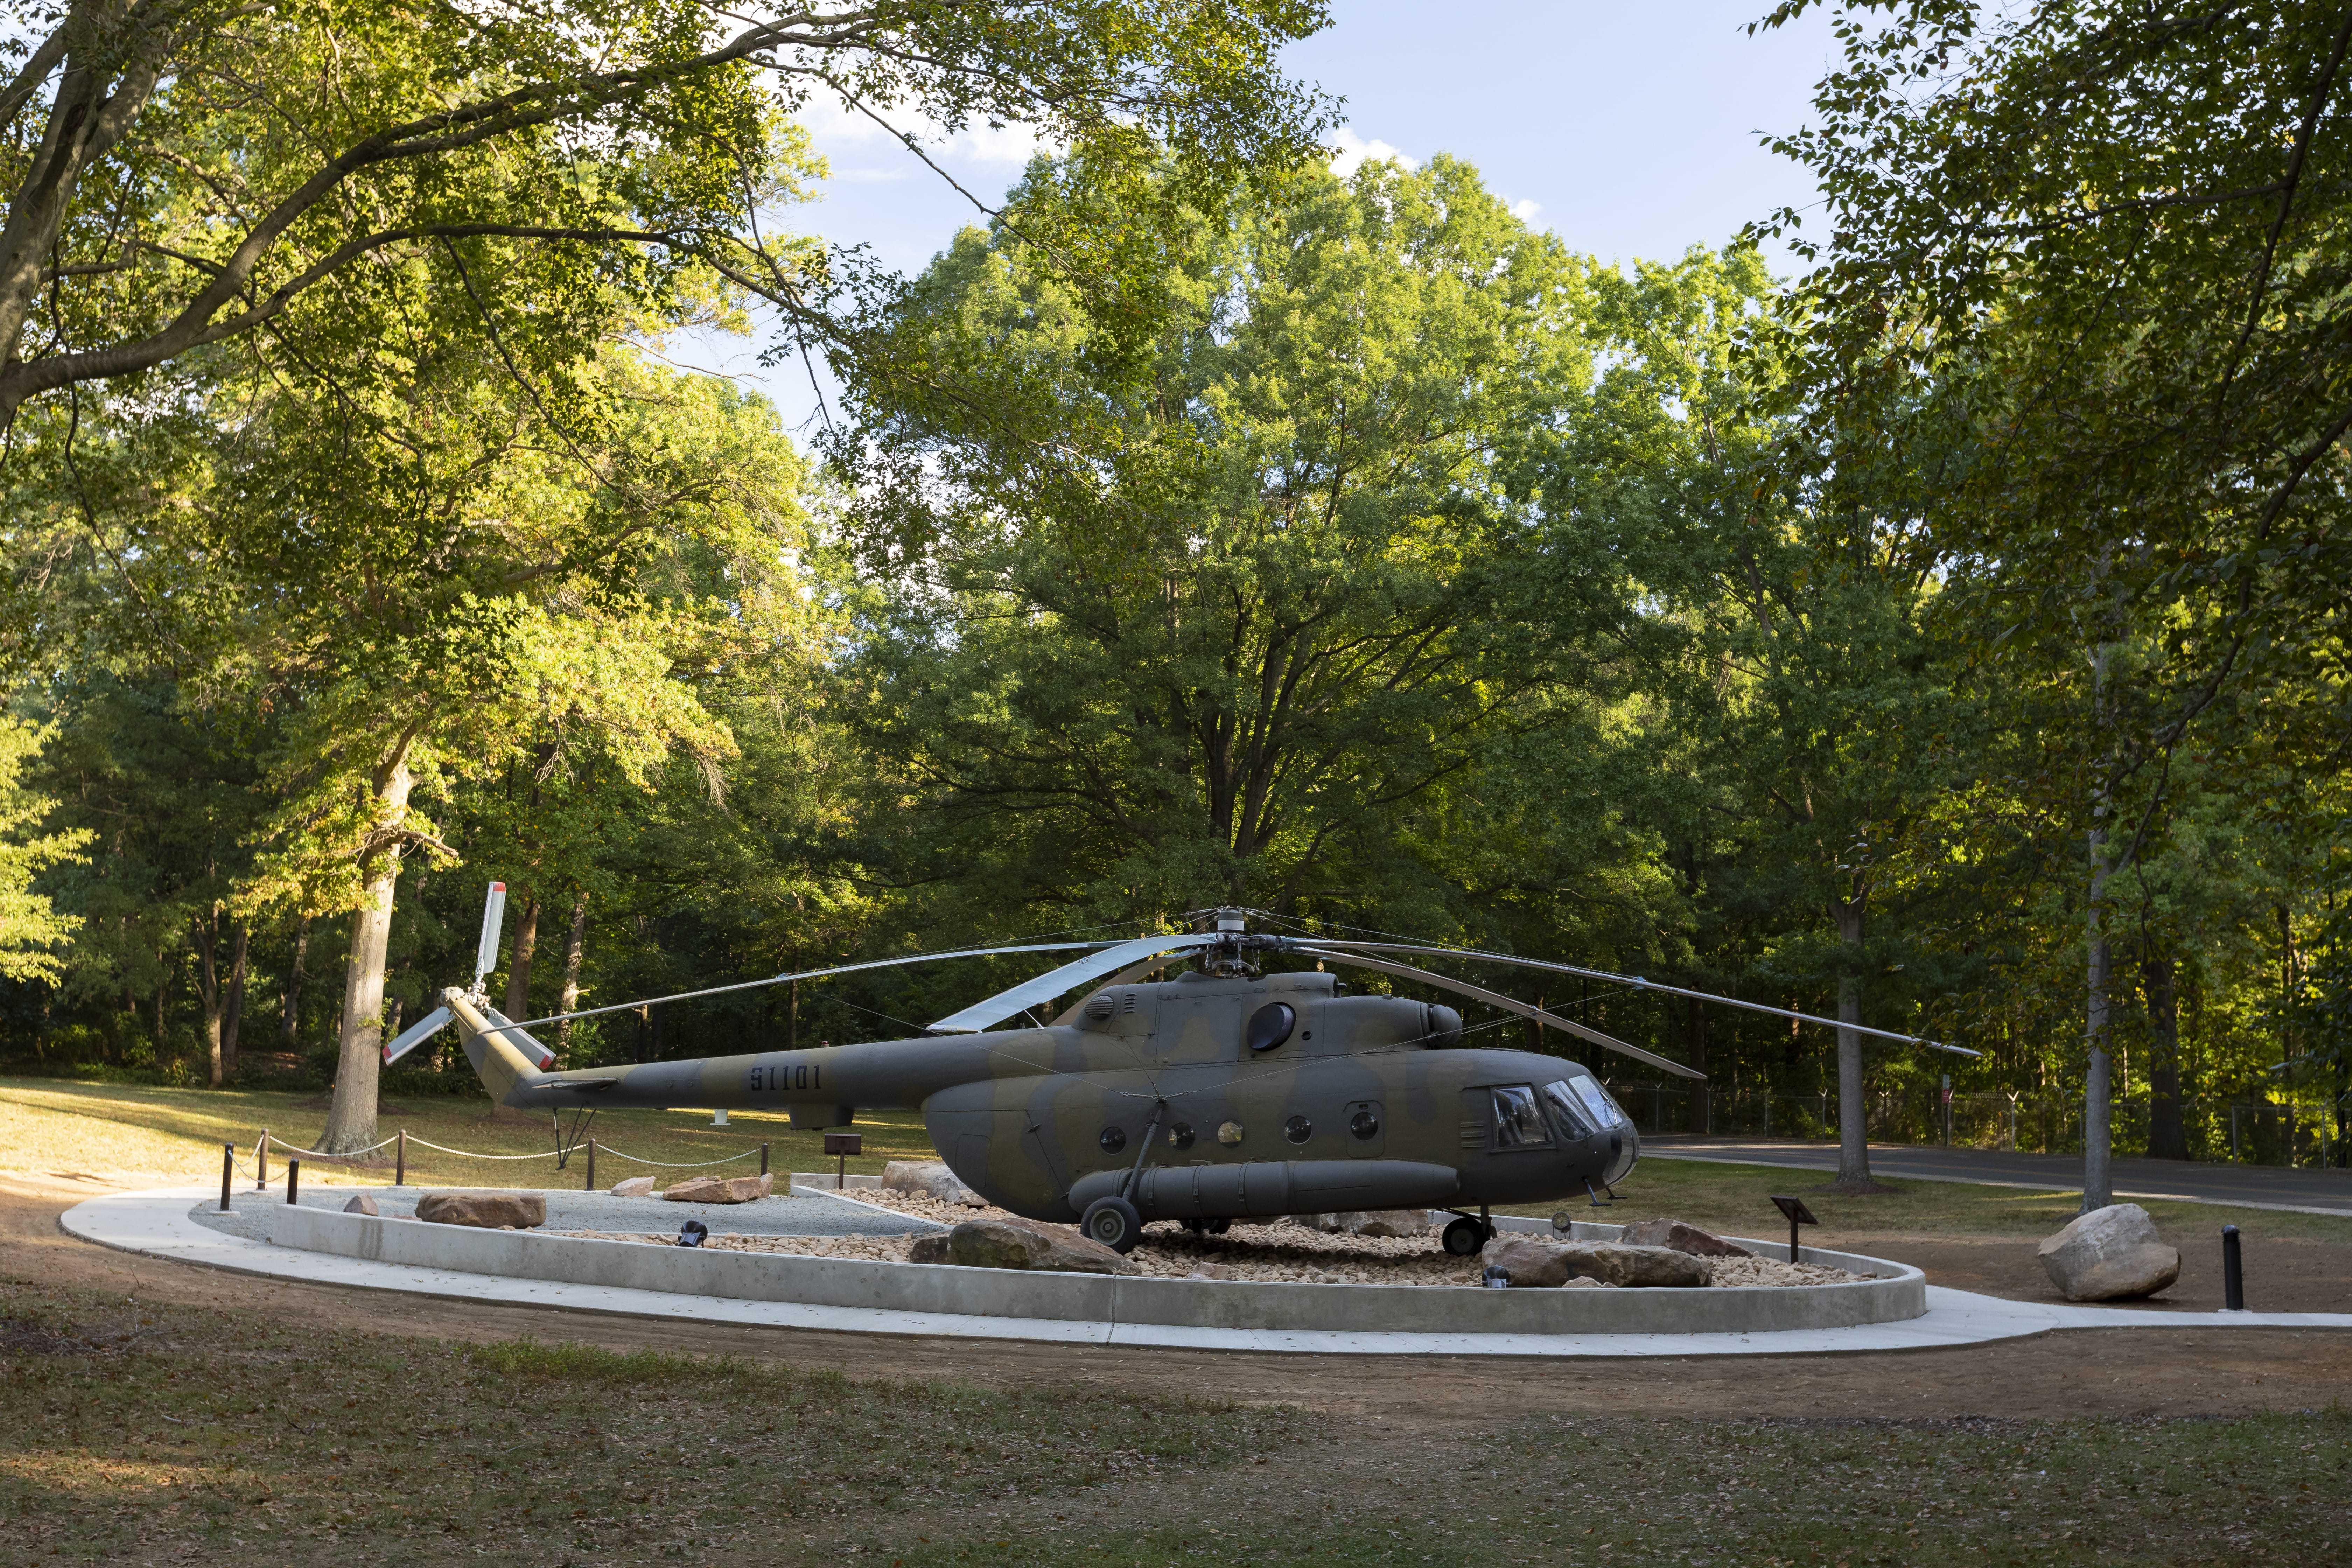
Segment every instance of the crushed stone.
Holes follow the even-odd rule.
[[[1478,1258],[1458,1258],[1444,1252],[1435,1232],[1422,1237],[1371,1237],[1320,1232],[1285,1217],[1264,1223],[1238,1224],[1225,1236],[1199,1236],[1165,1222],[1150,1226],[1129,1258],[1144,1276],[1255,1281],[1479,1287],[1484,1266]],[[714,1228],[703,1246],[720,1249],[908,1262],[914,1236],[796,1236],[730,1234]],[[1823,1266],[1754,1258],[1710,1259],[1717,1287],[1793,1286],[1846,1282],[1868,1278]],[[1006,1213],[994,1207],[977,1209],[917,1194],[861,1188],[856,1196],[898,1212],[950,1225]],[[593,1231],[550,1233],[658,1245],[676,1245],[674,1235]],[[1590,1289],[1599,1282],[1571,1281]]]

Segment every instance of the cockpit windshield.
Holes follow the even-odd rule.
[[[1529,1086],[1503,1086],[1491,1089],[1496,1149],[1538,1147],[1549,1144],[1552,1139],[1539,1110],[1535,1090]]]
[[[1599,1128],[1605,1129],[1630,1121],[1601,1085],[1588,1074],[1577,1074],[1569,1080],[1569,1086]]]
[[[1574,1142],[1590,1135],[1596,1131],[1589,1112],[1571,1091],[1566,1082],[1556,1080],[1543,1086],[1542,1093],[1546,1107],[1562,1142]]]

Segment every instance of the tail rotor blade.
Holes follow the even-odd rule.
[[[488,885],[477,962],[475,983],[478,987],[485,978],[497,968],[507,889],[503,881],[493,881]]]
[[[452,1020],[453,1014],[445,1005],[436,1008],[383,1047],[383,1062],[388,1065],[397,1060]]]

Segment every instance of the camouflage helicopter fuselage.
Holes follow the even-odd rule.
[[[475,1067],[501,1104],[520,1109],[680,1107],[790,1110],[795,1126],[846,1126],[855,1108],[919,1108],[937,1151],[961,1179],[994,1204],[1034,1219],[1070,1222],[1104,1196],[1124,1195],[1146,1220],[1205,1220],[1391,1207],[1466,1208],[1559,1200],[1622,1176],[1639,1152],[1635,1131],[1586,1068],[1559,1057],[1461,1046],[1462,1020],[1454,1009],[1385,995],[1342,995],[1328,973],[1189,973],[1166,981],[1106,984],[1049,1026],[551,1073],[536,1070],[499,1030],[505,1019],[454,990],[446,995]]]

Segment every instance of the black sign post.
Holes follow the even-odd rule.
[[[1788,1219],[1790,1226],[1789,1261],[1792,1263],[1799,1261],[1800,1244],[1799,1228],[1801,1225],[1817,1225],[1821,1223],[1801,1200],[1791,1196],[1773,1195],[1769,1198]]]
[[[853,1131],[826,1131],[824,1136],[824,1152],[837,1156],[837,1171],[836,1192],[845,1192],[845,1161],[848,1156],[862,1154],[862,1134]]]

